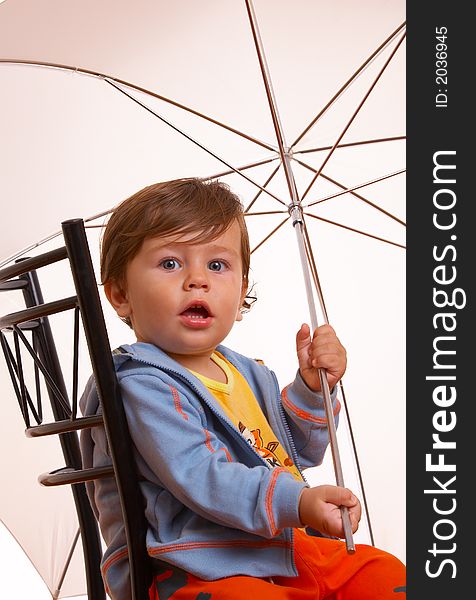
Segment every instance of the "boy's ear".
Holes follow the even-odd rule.
[[[247,292],[247,283],[243,281],[241,297],[240,299],[240,303],[235,320],[239,321],[243,320],[243,315],[241,311]]]
[[[125,318],[130,316],[130,304],[128,299],[127,294],[119,284],[118,282],[114,281],[110,281],[104,284],[104,290],[107,298],[109,302],[115,310],[119,317]]]

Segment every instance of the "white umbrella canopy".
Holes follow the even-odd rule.
[[[264,87],[245,2],[92,1],[69,3],[50,0],[8,0],[0,5],[0,58],[11,60],[0,64],[2,140],[0,151],[3,232],[0,242],[0,262],[7,264],[22,253],[32,255],[63,244],[59,236],[40,244],[60,229],[61,220],[99,215],[146,184],[178,177],[220,175],[242,199],[250,209],[247,217],[253,249],[288,216],[289,193],[282,166],[267,184],[280,162],[277,139]],[[404,175],[404,46],[403,37],[404,2],[342,0],[338,3],[255,0],[254,7],[295,179],[306,215],[306,221],[329,318],[347,349],[349,362],[343,383],[369,510],[354,541],[370,543],[369,515],[375,544],[405,559],[404,341]],[[63,464],[57,439],[27,440],[5,366],[0,360],[3,416],[0,427],[3,450],[0,466],[4,487],[0,499],[0,517],[27,553],[52,593],[58,586],[78,528],[69,488],[43,489],[35,482],[38,474]],[[246,354],[261,358],[276,371],[283,387],[295,372],[294,335],[309,315],[295,235],[289,218],[252,256],[252,274],[259,300],[224,342]],[[338,436],[346,485],[363,497],[344,410]],[[52,321],[67,384],[71,390],[72,320],[65,315]],[[60,265],[54,265],[40,278],[46,302],[69,294],[72,284]],[[76,547],[59,598],[84,593],[80,546]],[[104,304],[112,346],[132,340],[132,334]],[[311,484],[335,481],[330,451],[323,465],[306,473]],[[19,291],[17,299],[0,295],[2,314],[22,307]],[[97,267],[99,228],[88,229],[92,253]],[[90,369],[85,355],[81,361],[80,384],[84,383]],[[62,69],[22,64],[18,61],[65,65]],[[105,221],[102,215],[87,222],[98,226]],[[176,104],[146,93],[146,89]]]

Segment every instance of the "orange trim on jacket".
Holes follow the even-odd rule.
[[[287,392],[288,384],[282,391],[282,400],[284,405],[298,416],[303,419],[320,424],[325,425],[327,424],[327,418],[318,417],[308,412],[301,409],[291,402],[288,397]],[[335,417],[339,414],[341,407],[339,400],[337,399],[333,413]]]
[[[203,542],[193,542],[165,545],[158,548],[149,547],[148,550],[149,555],[154,556],[170,552],[186,550],[192,550],[200,548],[209,548],[246,547],[257,548],[274,547],[291,548],[291,543],[284,540],[271,540],[256,541],[236,540],[231,540]]]
[[[187,414],[183,411],[182,406],[180,402],[180,399],[179,394],[176,388],[169,384],[169,386],[171,390],[174,402],[175,407],[177,411],[184,419],[188,421],[189,418]]]
[[[272,498],[278,475],[282,472],[288,471],[282,467],[276,467],[273,471],[272,476],[266,495],[266,510],[270,526],[273,536],[279,535],[280,531],[276,527],[273,513],[272,504]]]
[[[206,429],[204,429],[206,440],[205,439],[205,444],[208,449],[211,453],[215,453],[215,450],[211,444],[211,436],[210,432]],[[223,447],[218,450],[223,450],[227,458],[228,462],[232,462],[233,460],[229,452],[226,447]]]

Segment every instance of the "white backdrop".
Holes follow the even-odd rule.
[[[58,230],[63,219],[97,215],[151,182],[186,176],[211,176],[228,168],[97,77],[81,75],[75,67],[96,70],[140,85],[213,117],[266,143],[266,148],[141,92],[122,88],[237,168],[270,157],[275,161],[244,172],[262,186],[276,165],[276,142],[244,6],[241,1],[217,2],[114,1],[69,3],[52,0],[8,0],[0,5],[0,58],[56,62],[73,66],[72,71],[0,63],[2,237],[0,241],[0,262]],[[356,229],[403,245],[406,239],[403,225],[351,193],[312,207],[313,215],[343,224],[347,229],[308,217],[307,222],[330,319],[348,351],[349,363],[344,382],[376,543],[405,560],[405,378],[404,299],[405,254],[403,248],[351,231]],[[342,86],[404,20],[404,2],[370,0],[327,3],[304,0],[292,3],[256,0],[255,7],[287,141],[290,145]],[[35,481],[39,473],[62,465],[55,440],[26,440],[3,360],[0,364],[3,416],[0,428],[3,449],[0,467],[2,479],[9,482],[0,496],[0,519],[13,530],[52,589],[76,528],[68,490],[44,490]],[[252,256],[252,275],[260,299],[225,342],[237,350],[261,358],[275,370],[283,387],[295,373],[294,332],[309,318],[294,234],[289,222]],[[404,48],[402,44],[341,141],[358,145],[337,147],[322,173],[348,189],[405,168],[404,140],[362,143],[405,134]],[[294,148],[292,164],[301,195],[314,174],[296,161],[301,160],[317,171],[395,48],[401,33],[385,46]],[[405,212],[403,176],[395,176],[358,190],[361,196],[402,220]],[[361,493],[344,418],[338,433],[346,485]],[[62,296],[71,286],[59,265],[42,276],[46,301]],[[247,218],[253,245],[259,243],[286,215]],[[54,323],[68,381],[72,342],[70,323],[66,317]],[[112,347],[129,340],[130,331],[106,308]],[[342,190],[328,179],[318,178],[306,201],[317,201]],[[257,188],[236,174],[224,178],[248,205]],[[323,467],[309,471],[311,483],[335,480],[329,456]],[[282,171],[266,187],[288,204]],[[253,211],[287,210],[262,193]],[[83,591],[80,574],[65,583],[64,596]],[[21,300],[0,296],[1,313],[21,307]],[[97,256],[99,230],[90,229],[91,252]],[[355,541],[370,541],[365,519]],[[62,243],[56,238],[27,254],[43,251]],[[85,356],[81,373],[82,383],[90,370]],[[81,555],[75,552],[76,569],[81,569]],[[325,146],[327,150],[303,152]]]

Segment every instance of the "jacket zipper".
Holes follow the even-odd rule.
[[[305,475],[304,474],[301,467],[298,454],[295,445],[289,426],[287,422],[284,409],[281,402],[281,396],[278,383],[277,378],[274,372],[270,371],[274,381],[276,390],[277,405],[280,419],[287,439],[290,447],[293,460],[301,476],[308,487],[310,487]]]

